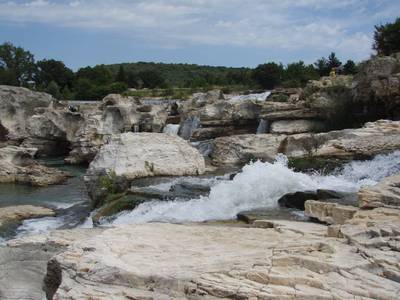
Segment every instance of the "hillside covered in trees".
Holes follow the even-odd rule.
[[[192,64],[173,64],[144,62],[89,66],[80,69],[75,72],[69,68],[61,61],[50,59],[35,61],[33,53],[9,43],[5,43],[0,46],[0,84],[28,87],[35,90],[48,92],[58,99],[75,99],[98,100],[111,93],[121,93],[129,89],[163,89],[163,96],[178,97],[185,96],[175,93],[175,89],[183,89],[191,91],[200,89],[223,88],[227,90],[272,89],[278,86],[287,87],[303,87],[309,80],[318,79],[322,76],[328,76],[332,70],[345,74],[356,74],[358,65],[350,59],[343,64],[334,53],[316,60],[314,64],[307,64],[302,61],[286,64],[271,62],[261,64],[255,68],[237,68],[217,66],[203,66]],[[400,37],[400,18],[393,23],[375,26],[374,48],[379,56],[400,51],[399,41]]]

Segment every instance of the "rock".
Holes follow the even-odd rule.
[[[278,200],[279,205],[283,207],[290,208],[294,208],[302,210],[306,209],[305,208],[305,202],[308,200],[318,200],[339,199],[344,197],[348,194],[339,193],[334,191],[326,190],[319,190],[315,191],[299,191],[294,193],[290,193],[283,196]]]
[[[354,87],[352,91],[355,102],[360,109],[360,110],[364,110],[364,114],[369,115],[376,116],[376,118],[383,118],[398,119],[400,116],[400,75],[399,71],[400,65],[400,58],[397,54],[390,56],[377,56],[360,64],[359,73],[355,76],[353,84]]]
[[[236,164],[245,163],[247,158],[273,160],[277,153],[282,153],[289,157],[304,157],[325,158],[345,160],[356,159],[368,159],[373,157],[378,154],[386,154],[394,151],[400,149],[400,121],[381,120],[367,123],[362,128],[354,129],[348,129],[323,133],[308,133],[289,135],[260,134],[256,135],[241,135],[217,138],[214,142],[214,146],[211,155],[214,164]]]
[[[29,118],[35,114],[36,109],[48,107],[54,99],[51,95],[45,93],[35,92],[25,88],[19,87],[0,85],[0,116],[3,139],[5,134],[9,140],[20,140],[27,137],[26,129]]]
[[[36,149],[23,148],[14,146],[9,146],[0,148],[0,183],[19,183],[30,184],[36,186],[45,186],[64,182],[70,175],[68,172],[61,171],[57,169],[44,166],[33,160],[33,156],[36,152]]]
[[[102,230],[96,229],[86,230],[80,229],[65,231],[56,231],[45,234],[26,237],[21,239],[9,241],[6,246],[0,246],[0,298],[6,300],[22,299],[39,300],[45,299],[46,295],[43,289],[44,281],[47,269],[47,263],[55,254],[59,253],[75,240],[87,238]],[[46,284],[50,286],[52,281],[47,281]]]
[[[278,121],[275,121],[271,123],[270,131],[271,133],[280,134],[292,134],[310,132],[314,132],[319,131],[323,128],[323,124],[321,121],[303,120],[282,120]]]
[[[254,159],[260,159],[269,161],[273,161],[279,152],[280,145],[284,141],[286,137],[281,135],[263,134],[254,135],[237,135],[218,138],[214,140],[211,156],[213,163],[218,165],[227,164],[241,164],[246,163]]]
[[[385,207],[400,208],[400,174],[389,177],[386,178],[377,184],[373,186],[368,186],[364,187],[359,191],[358,196],[358,200],[360,208],[368,208]]]
[[[330,224],[344,224],[346,220],[348,220],[352,218],[354,214],[358,211],[358,208],[351,206],[342,205],[335,203],[330,203],[312,200],[307,200],[305,203],[305,214],[310,217],[317,219],[322,222]]]
[[[205,172],[205,164],[204,159],[199,152],[185,141],[177,136],[157,133],[122,133],[124,134],[112,136],[108,144],[104,145],[91,163],[87,172],[86,180],[89,192],[93,198],[97,198],[96,194],[101,186],[101,176],[111,173],[127,182],[137,178],[156,176],[175,176],[198,175]]]
[[[22,205],[18,206],[0,207],[0,227],[10,223],[18,223],[23,220],[26,219],[38,218],[48,216],[54,216],[55,212],[48,208],[38,206],[26,205]]]
[[[298,88],[277,88],[273,90],[272,90],[270,95],[268,96],[267,101],[276,102],[284,102],[295,103],[299,101],[299,98],[302,91],[302,89]]]
[[[85,298],[108,299],[112,294],[115,299],[226,299],[230,298],[247,299],[351,299],[355,298],[376,299],[396,299],[400,286],[398,280],[384,275],[388,274],[389,266],[399,269],[394,263],[399,261],[398,256],[394,256],[386,267],[383,262],[379,263],[379,255],[373,252],[367,257],[354,246],[345,243],[344,239],[326,238],[326,226],[309,223],[284,221],[274,222],[263,228],[249,228],[214,226],[155,224],[124,226],[107,230],[84,240],[78,240],[52,259],[48,266],[47,279],[51,278],[56,285],[46,284],[45,289],[52,292],[47,297],[51,299],[80,299]]]

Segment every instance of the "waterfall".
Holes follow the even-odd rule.
[[[179,130],[180,126],[179,124],[168,124],[164,127],[163,132],[164,133],[172,135],[178,135]]]
[[[192,146],[199,150],[200,153],[204,156],[208,156],[212,153],[213,147],[213,142],[210,140],[206,140],[208,141],[204,141],[192,142],[191,144]]]
[[[240,95],[234,96],[229,99],[229,101],[234,102],[238,102],[251,100],[256,101],[266,101],[266,100],[271,93],[271,91],[268,91],[261,93],[244,95]]]
[[[124,212],[118,215],[112,224],[121,224],[140,223],[157,221],[166,222],[198,222],[210,220],[234,219],[239,212],[260,208],[274,208],[278,206],[277,202],[284,194],[300,191],[323,189],[327,189],[346,192],[357,192],[361,186],[376,184],[382,178],[400,172],[400,150],[391,154],[378,156],[370,161],[364,161],[352,162],[346,165],[341,172],[335,175],[324,176],[317,174],[307,174],[295,172],[287,167],[287,158],[279,155],[274,163],[264,163],[259,161],[246,165],[239,174],[235,176],[233,180],[223,180],[212,186],[209,196],[204,196],[187,201],[180,200],[168,201],[152,201],[143,203],[131,212]]]
[[[200,120],[198,117],[194,116],[188,118],[182,123],[179,134],[183,139],[189,140],[196,129],[200,127]]]
[[[256,134],[261,134],[270,132],[269,131],[269,122],[263,119],[262,118],[259,122],[258,128],[257,129]]]

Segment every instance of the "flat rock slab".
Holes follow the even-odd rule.
[[[65,251],[55,256],[49,265],[48,274],[60,286],[50,286],[51,294],[56,299],[111,299],[142,299],[225,299],[229,298],[242,299],[396,299],[400,291],[400,282],[385,277],[379,267],[374,264],[373,257],[364,257],[355,247],[348,244],[342,239],[326,238],[326,226],[310,223],[283,221],[277,221],[268,229],[189,225],[153,224],[123,226],[106,230],[96,236],[76,242]]]

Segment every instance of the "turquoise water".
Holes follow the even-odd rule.
[[[22,225],[18,227],[10,227],[0,229],[0,238],[9,238],[16,235],[20,236],[27,233],[39,233],[51,229],[76,227],[83,222],[90,212],[89,199],[85,187],[83,179],[86,169],[80,166],[75,166],[65,165],[62,158],[54,158],[39,161],[43,164],[70,172],[74,176],[67,180],[64,184],[45,187],[33,187],[28,185],[14,184],[0,184],[0,207],[20,205],[34,205],[52,208],[56,211],[56,217],[50,217],[24,221]]]

